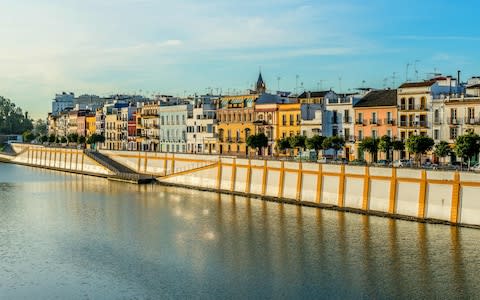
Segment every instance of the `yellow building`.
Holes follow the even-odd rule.
[[[254,153],[256,149],[251,149],[246,145],[246,141],[249,136],[255,133],[255,103],[259,96],[265,93],[266,87],[260,72],[256,85],[255,91],[251,91],[250,94],[245,95],[225,96],[221,97],[217,112],[218,130],[218,140],[216,148],[217,153],[221,154],[242,155],[246,155],[251,152]]]
[[[91,114],[86,116],[86,135],[87,139],[89,137],[96,132],[96,116],[95,114]]]
[[[287,104],[280,104],[278,110],[278,122],[277,137],[282,138],[300,135],[301,111],[301,103],[289,103]]]
[[[220,106],[217,111],[218,129],[218,133],[219,137],[217,147],[216,146],[217,153],[224,154],[246,155],[249,151],[245,141],[251,134],[255,134],[254,113],[254,105],[259,96],[258,94],[252,94],[250,95],[226,96],[221,98],[220,102]]]

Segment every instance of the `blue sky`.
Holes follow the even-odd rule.
[[[480,75],[480,59],[478,53],[480,42],[476,9],[478,5],[474,0],[444,1],[339,0],[335,1],[269,0],[156,1],[152,0],[21,0],[0,0],[0,94],[9,98],[36,117],[44,117],[51,107],[51,100],[56,92],[72,91],[77,94],[92,93],[103,96],[114,93],[136,93],[150,94],[157,92],[182,96],[194,93],[204,93],[208,87],[224,91],[244,90],[254,84],[260,67],[268,87],[272,90],[294,90],[298,74],[298,85],[310,90],[332,88],[346,92],[362,85],[379,88],[392,86],[395,71],[395,86],[406,80],[406,64],[410,62],[408,79],[423,79],[430,73],[435,71],[456,76],[456,70],[462,70],[462,78]]]

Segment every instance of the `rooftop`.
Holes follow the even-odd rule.
[[[365,95],[358,103],[353,106],[355,107],[366,107],[389,106],[397,106],[397,90],[395,89],[393,90],[382,90],[372,91]]]

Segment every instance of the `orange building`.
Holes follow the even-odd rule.
[[[385,135],[389,136],[393,139],[398,138],[397,125],[397,116],[398,112],[397,105],[397,90],[379,90],[377,91],[372,91],[367,94],[358,102],[354,105],[355,121],[354,129],[356,137],[357,144],[361,142],[366,137],[380,138]],[[363,157],[360,153],[358,157]]]

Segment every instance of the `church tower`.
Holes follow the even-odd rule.
[[[263,80],[261,72],[260,71],[259,76],[256,84],[256,88],[255,91],[260,94],[262,94],[266,92],[266,86]]]

